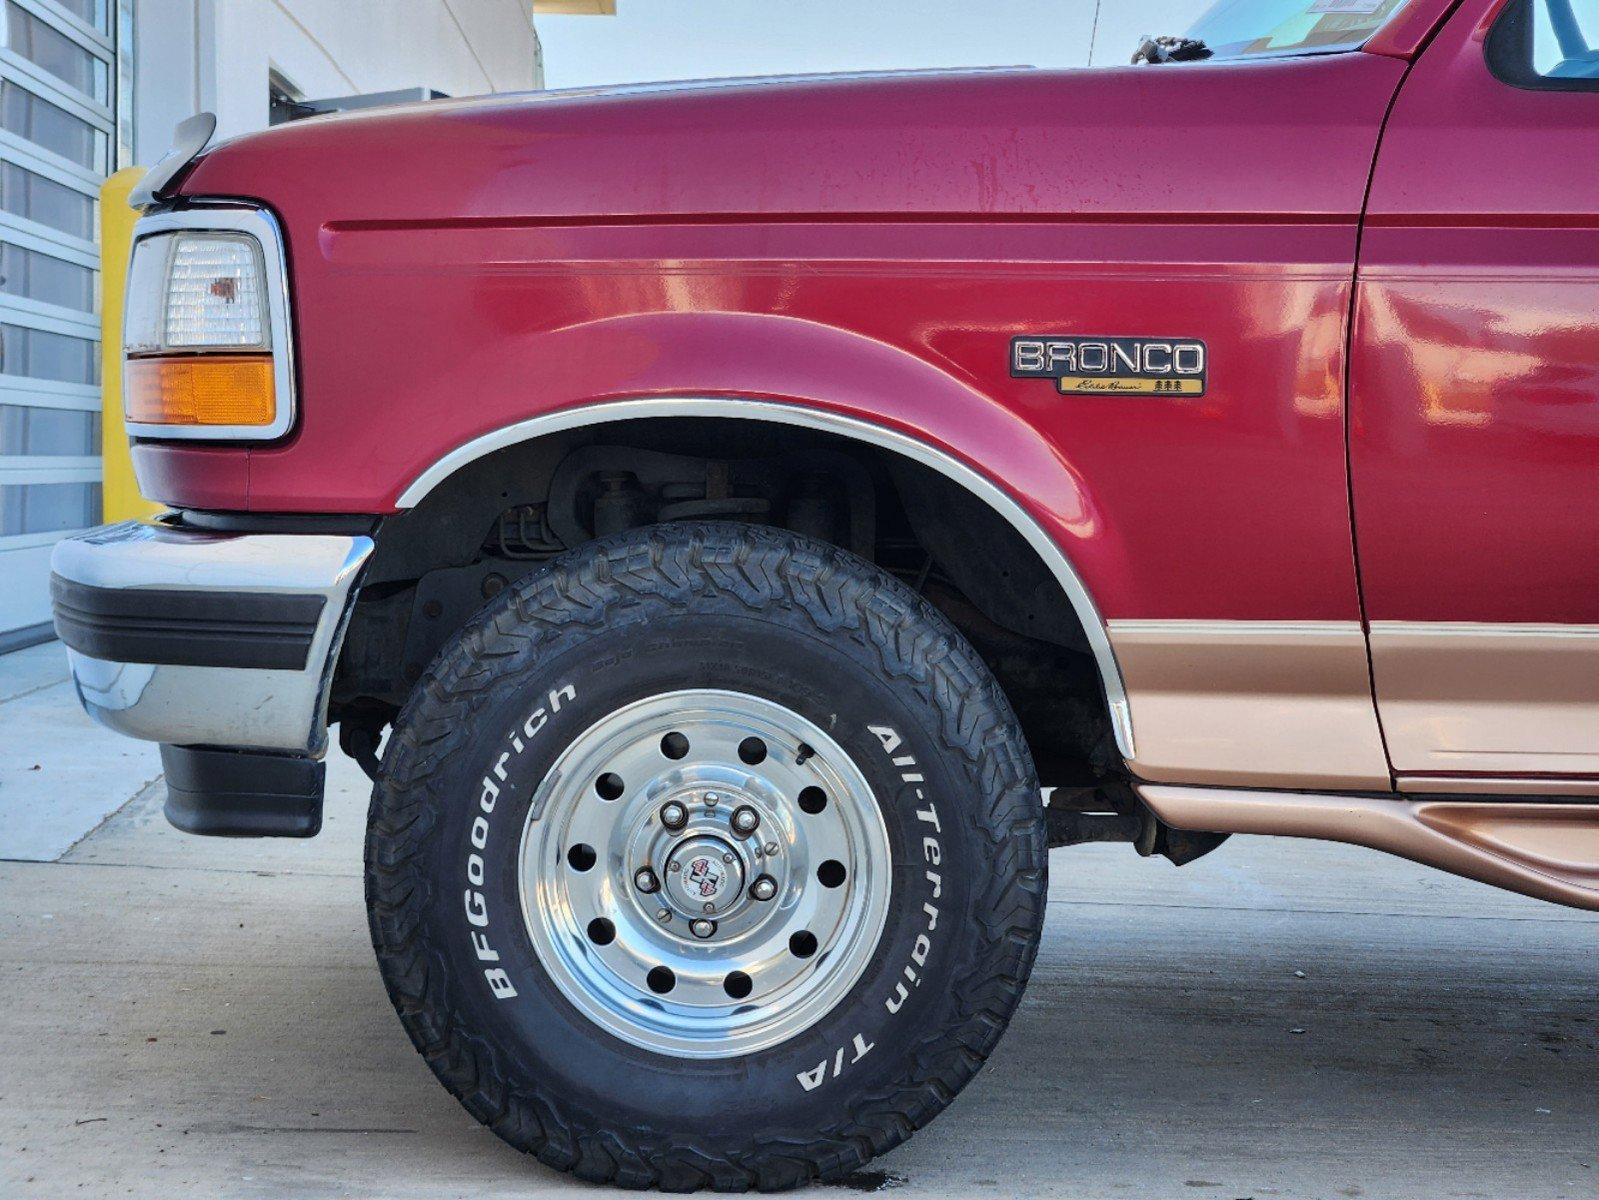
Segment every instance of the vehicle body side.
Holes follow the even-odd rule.
[[[52,553],[54,611],[84,706],[112,729],[161,743],[170,823],[195,834],[306,837],[320,830],[329,734],[372,778],[364,874],[373,945],[394,1007],[441,1082],[506,1142],[585,1179],[680,1190],[774,1190],[838,1178],[926,1124],[974,1076],[1021,996],[1048,910],[1048,849],[1111,840],[1182,866],[1241,833],[1345,840],[1557,903],[1599,911],[1599,573],[1596,256],[1599,42],[1565,7],[1555,59],[1534,56],[1527,0],[1394,0],[1354,5],[1220,4],[1185,36],[1146,38],[1132,68],[1099,72],[974,71],[706,84],[432,103],[296,124],[203,151],[215,117],[198,113],[144,189],[158,200],[134,234],[125,358],[136,470],[168,513],[67,538]],[[1488,60],[1512,15],[1521,91]]]
[[[294,181],[272,195],[292,257],[300,355],[301,426],[285,443],[247,451],[141,444],[135,460],[153,492],[172,504],[248,511],[388,512],[436,459],[495,430],[570,407],[646,397],[727,397],[821,408],[920,439],[985,473],[1019,502],[1074,563],[1149,700],[1134,747],[1146,778],[1387,786],[1366,685],[1342,449],[1344,356],[1358,222],[1381,121],[1405,64],[1375,55],[1176,71],[994,72],[591,97],[480,101],[287,128],[210,152],[183,184],[186,195],[251,198],[265,180]],[[1060,396],[1048,382],[1008,376],[1009,339],[1028,334],[1195,336],[1203,330],[1214,367],[1205,397],[1180,401]],[[1251,623],[1199,632],[1241,668],[1217,697],[1179,663],[1193,639],[1150,622]],[[1278,679],[1311,659],[1327,687],[1309,704],[1237,704],[1236,696],[1285,695]],[[1323,754],[1295,731],[1320,720],[1336,726]],[[1240,716],[1269,724],[1246,745],[1233,732]],[[1311,623],[1310,643],[1280,622]],[[1296,746],[1285,759],[1260,746]]]
[[[1447,547],[1429,546],[1402,457],[1445,379],[1383,373],[1384,355],[1435,327],[1484,344],[1506,380],[1527,377],[1527,354],[1549,354],[1568,383],[1590,338],[1577,293],[1536,288],[1475,314],[1452,280],[1406,275],[1404,238],[1457,249],[1471,221],[1418,211],[1416,198],[1450,173],[1427,152],[1458,91],[1485,93],[1481,42],[1505,0],[1414,0],[1361,52],[1090,72],[986,71],[701,84],[434,103],[291,125],[210,149],[184,177],[169,207],[201,218],[208,204],[260,205],[282,228],[293,290],[298,414],[288,437],[261,445],[139,440],[133,454],[144,488],[204,529],[373,535],[340,659],[319,691],[332,716],[372,745],[432,656],[486,599],[564,545],[675,516],[748,513],[848,547],[928,593],[983,653],[1016,707],[1042,775],[1101,797],[1109,825],[1065,824],[1064,842],[1108,833],[1151,850],[1165,831],[1313,833],[1366,841],[1498,882],[1505,873],[1460,850],[1481,814],[1447,807],[1447,835],[1427,832],[1441,793],[1599,794],[1576,754],[1511,781],[1473,762],[1453,773],[1428,760],[1440,693],[1405,707],[1409,626],[1466,605],[1478,494],[1440,454],[1417,465],[1437,494],[1462,497]],[[1148,339],[1202,345],[1207,374],[1183,395],[1080,394],[1016,367],[1014,340]],[[1580,239],[1580,203],[1551,234],[1540,202],[1499,195],[1489,223],[1509,224],[1519,262]],[[1505,561],[1575,594],[1583,582],[1557,555],[1591,525],[1581,507]],[[847,536],[794,518],[816,463],[848,484]],[[1545,874],[1581,877],[1587,861],[1544,863],[1543,834],[1495,833],[1527,891]],[[1580,679],[1555,699],[1568,740],[1599,700]],[[1391,837],[1336,796],[1394,804]],[[1427,557],[1447,559],[1448,603],[1428,600]],[[1495,497],[1492,443],[1467,445]],[[1549,648],[1522,638],[1511,675]],[[1551,195],[1572,192],[1571,167],[1554,165]],[[1524,474],[1546,458],[1532,426]],[[1180,862],[1214,842],[1167,850]],[[1536,390],[1520,419],[1540,421]]]

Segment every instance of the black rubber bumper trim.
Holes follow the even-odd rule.
[[[260,752],[161,745],[160,752],[168,790],[164,811],[169,823],[185,832],[211,836],[256,837],[312,837],[321,829],[326,764],[312,759]]]
[[[185,528],[205,531],[250,534],[308,534],[358,536],[371,536],[381,523],[382,517],[364,514],[256,513],[210,510],[180,509],[167,514],[163,522],[174,528]]]
[[[69,647],[96,659],[122,663],[243,668],[304,669],[326,600],[321,595],[250,593],[143,588],[99,588],[52,575],[51,588],[55,625],[59,638]]]

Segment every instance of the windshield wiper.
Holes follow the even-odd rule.
[[[1211,57],[1213,52],[1202,40],[1178,36],[1166,35],[1153,36],[1145,34],[1131,60],[1132,64],[1195,61]]]

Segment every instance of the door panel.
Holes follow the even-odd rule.
[[[1360,261],[1351,367],[1351,461],[1357,540],[1380,720],[1398,774],[1599,774],[1599,186],[1599,81],[1566,80],[1557,90],[1518,86],[1494,75],[1485,52],[1499,0],[1467,0],[1412,71],[1390,116],[1375,173]]]
[[[1401,772],[1599,775],[1599,702],[1595,695],[1599,671],[1599,626],[1523,623],[1373,621],[1371,635],[1383,725],[1391,755]]]

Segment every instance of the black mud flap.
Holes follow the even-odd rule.
[[[325,763],[307,758],[252,751],[161,745],[161,755],[169,793],[163,810],[172,826],[189,833],[212,836],[255,837],[312,837],[321,828],[325,774]]]

